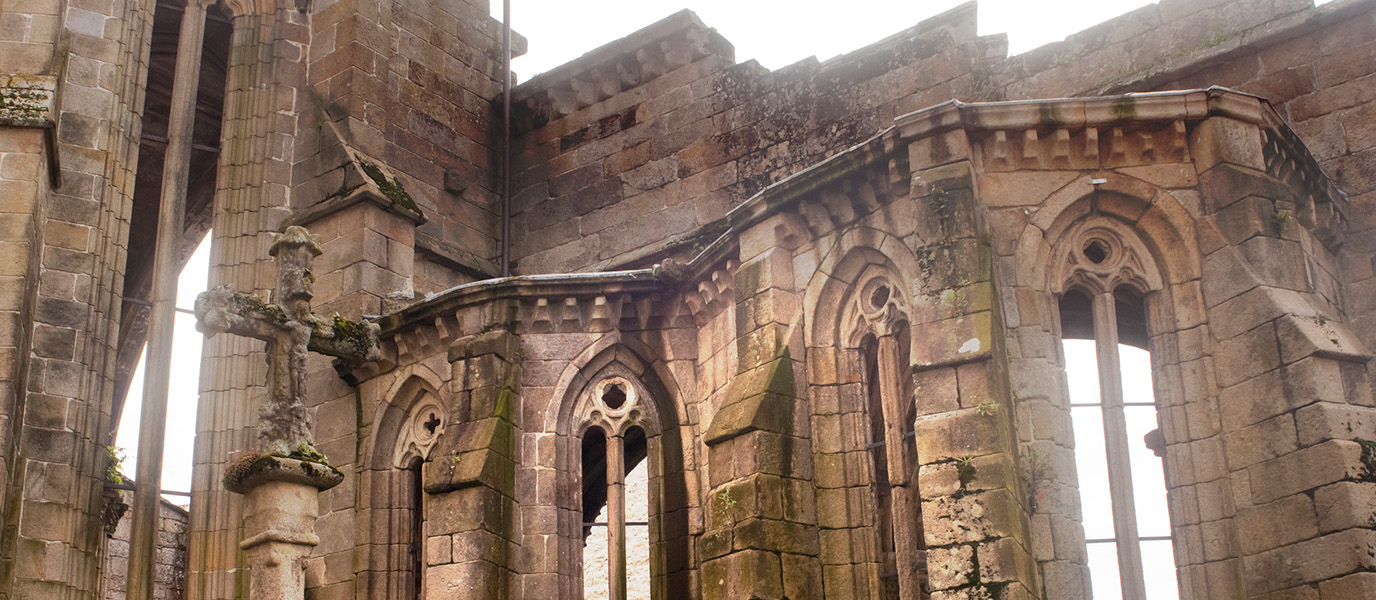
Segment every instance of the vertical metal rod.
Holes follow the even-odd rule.
[[[184,230],[184,210],[188,181],[205,19],[205,7],[200,0],[189,0],[181,22],[170,107],[167,147],[163,173],[153,272],[153,306],[151,310],[140,425],[127,585],[129,600],[152,600],[154,596],[154,563],[170,372],[178,272],[179,243]]]
[[[503,0],[503,141],[501,167],[502,175],[501,238],[501,276],[506,277],[511,276],[510,261],[511,214],[511,56],[511,21],[510,0]]]

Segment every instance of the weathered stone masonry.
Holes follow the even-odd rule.
[[[221,115],[217,146],[198,128],[201,159],[218,156],[187,232],[214,225],[212,284],[261,295],[273,286],[272,234],[298,224],[321,236],[323,254],[315,267],[317,311],[382,316],[383,360],[353,369],[312,357],[308,366],[315,443],[345,479],[319,496],[319,543],[305,563],[308,598],[416,598],[575,597],[584,589],[581,556],[589,506],[619,497],[607,469],[644,460],[649,470],[650,587],[653,597],[881,598],[897,587],[905,598],[1087,598],[1083,512],[1079,499],[1060,340],[1079,326],[1059,308],[1068,293],[1104,296],[1124,285],[1140,298],[1153,371],[1181,598],[1345,599],[1376,595],[1371,555],[1375,424],[1370,352],[1376,337],[1376,3],[1340,0],[1315,8],[1305,0],[1163,1],[1020,56],[1007,57],[1003,36],[977,36],[972,3],[844,56],[770,70],[735,61],[731,45],[686,10],[515,88],[513,279],[497,279],[501,29],[482,0],[227,2],[229,50],[222,66],[209,45],[202,73],[226,75],[223,101],[202,93],[200,115]],[[139,327],[121,296],[142,284],[148,247],[135,228],[141,143],[164,127],[144,104],[168,82],[148,75],[155,18],[175,5],[77,0],[0,5],[0,314],[0,476],[0,597],[88,598],[99,592],[104,449]],[[219,486],[229,454],[252,447],[265,374],[260,342],[222,337],[206,343],[189,534],[189,598],[241,598],[248,583],[241,552],[243,500]],[[584,435],[596,425],[626,454],[590,461]],[[602,395],[611,381],[626,386],[630,407],[609,418]],[[1083,251],[1092,242],[1110,251],[1098,260]]]

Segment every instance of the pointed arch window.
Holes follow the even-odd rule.
[[[862,275],[850,318],[854,321],[854,329],[861,338],[859,348],[863,362],[868,430],[867,452],[872,473],[871,486],[874,502],[878,552],[879,587],[882,598],[918,597],[925,584],[925,540],[921,526],[920,499],[917,490],[917,462],[914,432],[914,405],[908,372],[910,341],[906,306],[900,290],[885,271],[875,269]]]
[[[401,590],[401,597],[421,600],[426,597],[424,581],[427,563],[426,556],[425,513],[426,497],[423,487],[423,465],[444,429],[447,413],[437,399],[426,391],[421,391],[400,429],[393,457],[393,492],[394,520],[391,525],[392,531],[401,534],[393,556],[398,566],[395,586]]]
[[[626,379],[614,376],[595,385],[584,419],[586,427],[582,435],[581,454],[583,557],[583,590],[585,600],[650,598],[651,559],[650,555],[652,539],[648,482],[651,477],[648,461],[650,438],[644,426],[649,424],[638,390]]]
[[[1058,303],[1069,395],[1086,549],[1094,597],[1130,600],[1174,600],[1178,593],[1162,457],[1165,449],[1152,387],[1151,362],[1144,296],[1139,290],[1154,285],[1145,275],[1153,272],[1143,251],[1109,228],[1088,228],[1077,237],[1065,261],[1067,286]]]

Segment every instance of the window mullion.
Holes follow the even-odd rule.
[[[621,432],[608,436],[606,448],[606,464],[608,528],[607,534],[609,581],[609,600],[627,600],[627,564],[626,551],[624,438]]]
[[[917,529],[914,524],[919,515],[918,502],[909,469],[913,461],[905,455],[908,444],[902,442],[906,409],[902,391],[900,357],[897,336],[890,334],[879,337],[877,354],[881,402],[884,415],[884,432],[886,440],[896,440],[885,445],[892,507],[895,552],[899,575],[899,588],[907,596],[916,597],[916,591],[921,589],[919,549],[925,547],[925,541],[918,538]]]
[[[1120,575],[1124,600],[1146,600],[1140,545],[1137,529],[1125,417],[1123,407],[1123,396],[1114,301],[1111,291],[1094,295],[1093,304],[1093,315],[1104,429],[1109,481]]]

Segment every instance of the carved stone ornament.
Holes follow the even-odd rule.
[[[1078,287],[1092,293],[1108,293],[1122,285],[1129,285],[1141,291],[1159,290],[1163,285],[1156,265],[1149,251],[1137,236],[1120,230],[1122,226],[1110,219],[1092,219],[1068,231],[1057,246],[1056,267],[1052,275],[1056,293],[1062,293],[1069,289]]]
[[[601,427],[610,434],[618,434],[633,426],[644,424],[647,414],[641,403],[641,394],[637,387],[623,377],[613,376],[600,381],[595,385],[588,388],[589,397],[583,398],[578,413],[579,421],[590,426],[596,425]]]
[[[903,286],[899,285],[887,270],[880,267],[871,267],[863,272],[855,289],[845,307],[843,322],[852,345],[857,345],[864,336],[870,334],[879,337],[893,334],[900,324],[909,321],[910,310]]]
[[[448,420],[446,410],[435,398],[428,394],[424,394],[411,411],[401,429],[393,461],[395,468],[405,468],[415,458],[426,459],[442,433]]]

